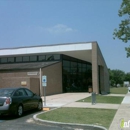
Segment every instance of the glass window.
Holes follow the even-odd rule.
[[[11,94],[15,91],[11,89],[1,89],[0,92],[0,96],[8,96],[13,95]]]
[[[70,68],[68,67],[64,67],[63,69],[64,73],[66,73],[70,72]]]
[[[87,72],[87,68],[82,68],[82,72]]]
[[[22,62],[22,56],[18,56],[20,57],[16,57],[16,62]]]
[[[64,60],[71,60],[72,58],[70,56],[64,55],[62,56]]]
[[[82,67],[82,64],[80,63],[78,63],[78,67]]]
[[[30,61],[37,61],[37,56],[30,56]]]
[[[7,58],[1,58],[1,63],[7,63]]]
[[[25,62],[29,61],[29,56],[24,56],[23,58],[23,62]]]
[[[76,68],[77,66],[77,62],[71,62],[71,66],[72,68]]]
[[[71,68],[71,74],[76,74],[77,72],[77,68]]]
[[[21,90],[17,90],[14,94],[14,96],[27,96],[27,95],[23,89],[19,89]]]
[[[45,61],[45,55],[41,55],[39,56],[38,57],[38,61]]]
[[[28,96],[33,96],[33,94],[30,90],[26,89],[25,90]]]
[[[87,65],[87,70],[92,70],[92,66],[91,65]]]
[[[70,67],[70,61],[68,61],[64,60],[63,62],[63,66]]]
[[[8,60],[9,63],[13,63],[14,61],[14,57],[9,57]]]
[[[54,60],[60,60],[60,55],[54,55]]]
[[[86,64],[82,64],[82,67],[87,67],[87,65]]]
[[[78,71],[81,72],[82,72],[82,68],[79,68]]]
[[[46,60],[54,60],[54,55],[46,55]]]

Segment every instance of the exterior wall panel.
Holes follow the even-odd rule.
[[[47,84],[46,91],[46,95],[57,94],[62,93],[62,63],[61,62],[44,68],[42,70],[42,75],[46,75],[47,77]],[[42,87],[43,93],[44,95],[44,91]]]
[[[31,89],[30,86],[30,78],[39,78],[39,75],[27,75],[28,72],[32,72],[29,70],[30,71],[27,70],[25,71],[19,71],[5,72],[7,71],[3,72],[0,72],[0,85],[1,83],[0,88],[11,87],[22,87],[20,86],[25,87],[27,87],[25,88]],[[22,82],[26,82],[27,84],[22,86],[21,83]],[[34,70],[31,71],[34,72]]]

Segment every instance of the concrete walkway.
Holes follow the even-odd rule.
[[[90,96],[92,95],[89,93],[64,93],[62,94],[58,94],[54,95],[46,96],[46,106],[44,102],[44,97],[42,97],[43,101],[43,107],[60,107],[76,101]]]
[[[61,107],[71,107],[84,108],[95,108],[108,109],[118,109],[119,108],[119,104],[110,104],[98,103],[94,105],[91,104],[93,103],[87,103],[83,102],[85,103],[79,102],[75,102],[68,104]]]
[[[89,93],[64,93],[62,94],[53,95],[49,96],[46,96],[46,106],[44,103],[44,97],[42,97],[43,101],[43,107],[69,107],[86,108],[95,108],[112,109],[118,109],[114,118],[110,126],[109,130],[120,130],[120,124],[122,119],[124,119],[125,122],[128,122],[130,119],[130,93],[126,94],[127,95],[121,94],[115,94],[103,95],[106,96],[123,96],[124,98],[121,104],[110,104],[98,103],[94,105],[92,105],[92,103],[79,102],[75,102],[77,101],[90,96],[92,95]],[[127,129],[125,130],[130,130],[130,127],[123,129],[123,130]]]
[[[46,96],[46,106],[44,102],[43,102],[43,107],[70,107],[85,108],[96,108],[111,109],[118,109],[120,105],[121,104],[111,104],[97,103],[94,105],[91,104],[93,103],[79,102],[75,102],[77,101],[85,98],[91,96],[91,93],[62,93],[64,94],[60,94],[54,95]],[[110,94],[108,95],[103,95],[106,96],[123,96],[123,97],[126,95],[120,94]],[[42,97],[43,100],[44,101],[44,97]]]
[[[115,116],[110,126],[109,130],[120,130],[121,128],[120,126],[121,124],[122,119],[124,119],[124,123],[125,121],[128,125],[128,127],[126,128],[122,126],[122,129],[123,130],[130,130],[130,123],[127,122],[130,120],[130,93],[126,94],[126,95],[123,100],[117,111]]]

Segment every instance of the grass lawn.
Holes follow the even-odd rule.
[[[115,94],[124,94],[128,93],[128,88],[126,87],[117,87],[119,88],[114,87],[112,88],[110,88],[110,93]]]
[[[58,109],[44,113],[37,116],[39,118],[45,120],[47,120],[59,122],[71,123],[88,124],[92,124],[106,127],[108,129],[113,119],[116,112],[117,111],[113,109],[109,110],[111,109],[94,109],[90,108],[92,109],[86,108],[60,108]]]
[[[114,96],[108,96],[100,95],[96,95],[96,103],[104,103],[117,104],[121,104],[122,101],[124,97]],[[78,101],[76,102],[92,102],[91,99],[92,101],[91,97],[92,96],[85,98]]]

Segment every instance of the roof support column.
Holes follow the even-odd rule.
[[[98,72],[98,58],[97,45],[96,43],[92,43],[92,80],[93,92],[96,92],[98,95],[99,91],[99,78],[98,75],[99,77]]]
[[[40,80],[40,96],[43,96],[42,83],[42,72],[40,67],[40,72],[39,76]]]

